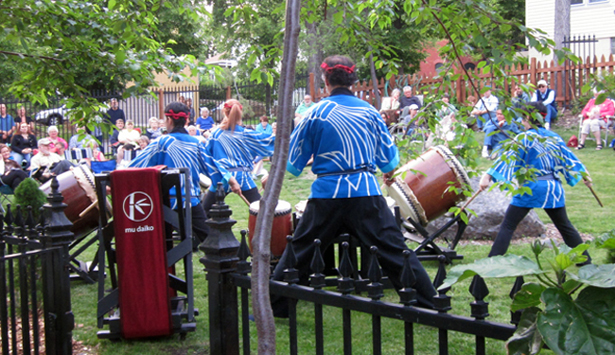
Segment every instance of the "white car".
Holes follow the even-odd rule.
[[[59,107],[41,111],[36,114],[35,119],[35,123],[43,124],[48,126],[55,125],[61,125],[64,121],[67,114],[70,110],[66,108],[66,104]]]

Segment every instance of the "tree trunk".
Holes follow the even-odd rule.
[[[292,97],[294,88],[296,59],[298,52],[298,38],[300,30],[299,16],[301,4],[301,0],[287,0],[286,5],[284,46],[278,98],[279,106],[278,124],[275,145],[275,151],[272,161],[271,171],[264,195],[262,199],[256,223],[253,244],[253,252],[251,281],[253,309],[258,335],[258,354],[275,354],[276,348],[276,341],[275,324],[270,302],[269,284],[270,270],[270,240],[274,214],[283,182],[288,154],[290,135],[294,111]]]
[[[377,110],[380,110],[381,104],[381,95],[378,88],[378,80],[377,76],[374,62],[373,58],[373,54],[370,53],[370,67],[372,83],[373,83],[375,100],[374,102]]]
[[[555,0],[554,34],[555,48],[559,50],[564,47],[563,42],[565,37],[570,37],[570,14],[571,0]],[[558,57],[556,53],[554,53],[554,63],[558,64]]]
[[[308,65],[308,73],[314,73],[314,88],[315,92],[319,92],[320,87],[322,83],[320,68],[320,65],[323,61],[322,43],[318,39],[318,22],[310,23],[306,21],[306,27],[309,56]]]

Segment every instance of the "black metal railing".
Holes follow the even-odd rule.
[[[58,191],[58,184],[55,178],[52,187],[52,192],[38,222],[35,221],[30,207],[25,219],[18,205],[15,215],[8,204],[6,215],[0,215],[0,334],[2,346],[2,354],[72,354],[72,332],[74,321],[71,309],[68,263],[68,244],[72,238],[72,234],[69,230],[71,225],[66,218],[63,211],[66,205],[62,203],[63,197]]]
[[[378,249],[374,247],[369,248],[371,261],[367,273],[367,298],[354,294],[358,280],[353,279],[353,264],[349,255],[349,244],[345,240],[341,245],[341,255],[336,290],[324,287],[330,284],[323,273],[325,266],[319,245],[320,240],[316,240],[315,254],[312,260],[309,285],[299,285],[293,257],[292,243],[288,243],[284,281],[270,281],[270,294],[290,299],[288,333],[291,354],[306,353],[298,347],[298,328],[305,320],[298,321],[296,303],[300,300],[314,304],[313,321],[315,354],[324,354],[323,306],[338,308],[342,313],[343,344],[344,354],[352,354],[352,313],[363,313],[371,317],[373,354],[382,354],[383,340],[382,318],[387,318],[400,321],[404,330],[404,354],[413,354],[415,350],[415,324],[432,327],[438,330],[438,346],[440,354],[447,354],[454,345],[448,336],[453,332],[475,336],[474,346],[476,354],[486,354],[485,340],[489,338],[503,341],[508,339],[516,329],[515,325],[494,322],[486,320],[489,315],[488,303],[483,300],[490,292],[481,277],[475,277],[470,288],[470,292],[474,300],[470,303],[471,317],[451,313],[451,296],[447,295],[449,289],[439,290],[434,299],[434,310],[416,307],[416,292],[413,288],[415,278],[409,263],[410,250],[404,252],[405,261],[401,279],[402,288],[398,290],[399,303],[382,301],[384,287],[383,276],[377,257]],[[249,297],[251,264],[248,260],[250,254],[244,232],[239,243],[232,233],[231,228],[235,221],[228,218],[232,213],[221,196],[212,209],[209,225],[213,230],[201,249],[206,255],[200,260],[206,267],[209,286],[210,338],[211,352],[218,354],[250,354]],[[436,288],[442,284],[446,276],[445,264],[446,258],[441,256],[434,284]],[[511,323],[518,324],[519,315],[513,313]],[[241,340],[243,352],[239,350],[239,324],[241,324]],[[522,283],[517,282],[510,293],[514,295]],[[242,311],[239,315],[239,304]]]

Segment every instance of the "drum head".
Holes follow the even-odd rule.
[[[426,216],[424,211],[413,192],[408,187],[404,181],[397,177],[391,186],[386,186],[388,196],[395,200],[397,204],[400,208],[400,212],[403,219],[407,219],[410,218],[424,226],[426,226],[428,222],[427,216]]]
[[[291,206],[289,202],[282,200],[278,200],[278,203],[276,207],[274,216],[278,216],[288,214],[292,213],[291,212]],[[252,215],[258,215],[258,213],[260,209],[260,201],[256,201],[252,203],[251,203],[249,207],[249,213]]]

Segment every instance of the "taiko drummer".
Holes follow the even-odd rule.
[[[344,56],[332,56],[325,59],[321,66],[326,87],[330,95],[312,108],[292,133],[287,170],[294,175],[299,175],[313,154],[314,159],[311,171],[318,175],[311,188],[311,194],[304,213],[294,233],[293,244],[301,281],[305,283],[310,272],[309,267],[314,251],[314,239],[320,239],[323,251],[331,245],[334,238],[343,233],[359,238],[364,246],[378,246],[378,257],[383,270],[397,289],[401,289],[400,276],[403,266],[403,251],[408,250],[401,232],[381,192],[378,181],[374,174],[378,168],[385,173],[385,179],[389,180],[399,162],[398,151],[379,113],[369,104],[355,97],[349,88],[357,79],[354,62]],[[417,299],[420,305],[433,308],[433,297],[436,293],[428,275],[412,250],[411,265],[418,282],[413,286],[418,292]],[[286,299],[271,299],[275,317],[285,317],[288,313]],[[274,279],[282,281],[286,255],[284,255],[274,272]]]

